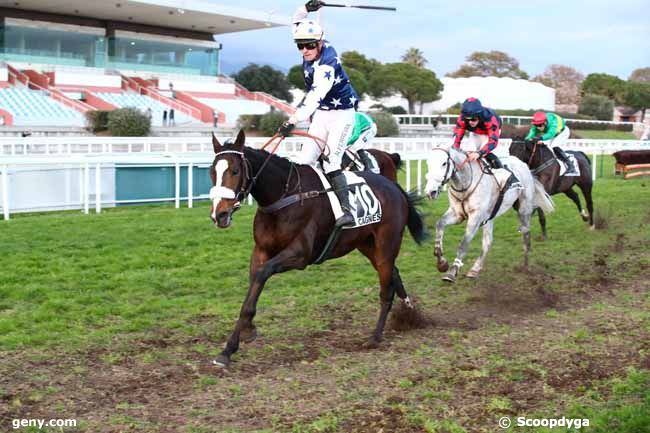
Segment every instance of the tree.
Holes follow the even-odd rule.
[[[359,53],[355,51],[347,51],[342,53],[340,57],[346,71],[349,67],[355,69],[361,73],[365,76],[368,81],[374,70],[381,66],[380,62],[374,59],[367,59],[364,55]]]
[[[646,83],[650,83],[650,67],[647,67],[643,68],[639,68],[634,70],[631,74],[629,78],[630,81],[641,82]]]
[[[293,97],[289,90],[289,83],[283,73],[267,65],[261,66],[251,63],[232,76],[237,82],[251,91],[260,91],[265,92],[285,101],[292,102]]]
[[[623,95],[625,88],[625,81],[616,76],[602,73],[593,73],[588,75],[582,83],[581,88],[581,94],[584,95],[588,94],[605,96],[609,99],[618,103],[622,103]]]
[[[612,121],[614,106],[614,102],[605,96],[599,95],[587,94],[582,97],[578,112],[582,114],[588,115],[600,120]]]
[[[528,79],[530,76],[519,68],[519,62],[514,58],[509,56],[507,53],[499,51],[492,51],[488,52],[474,52],[466,58],[466,62],[456,71],[446,75],[454,78],[477,76],[486,77],[490,76]]]
[[[374,72],[370,81],[369,91],[373,96],[378,98],[398,93],[408,101],[409,109],[409,113],[413,114],[415,111],[415,104],[418,102],[429,102],[440,99],[440,93],[443,89],[443,85],[432,70],[423,68],[419,68],[411,64],[405,63],[393,63],[383,65]]]
[[[567,105],[575,105],[579,104],[580,96],[580,83],[585,79],[584,75],[575,69],[568,66],[557,64],[552,64],[547,67],[543,74],[533,79],[556,90],[555,99],[556,104]]]
[[[305,86],[304,81],[304,73],[302,64],[298,64],[300,65],[295,65],[289,69],[287,76],[287,80],[289,84],[296,88],[303,90]]]
[[[428,63],[423,54],[421,50],[417,48],[411,47],[406,51],[404,55],[402,55],[401,60],[405,63],[411,64],[417,67],[422,68]]]
[[[345,68],[345,70],[351,83],[353,87],[357,93],[360,99],[368,92],[369,83],[363,73],[353,68]]]
[[[623,103],[627,106],[641,111],[641,122],[643,122],[645,118],[645,110],[650,107],[650,82],[644,82],[628,81],[625,85],[625,89],[623,93]]]

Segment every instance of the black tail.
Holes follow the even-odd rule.
[[[397,170],[403,169],[402,168],[402,161],[400,155],[397,153],[391,153],[393,154],[389,154],[391,159],[393,162]]]
[[[407,193],[400,185],[396,183],[399,188],[407,199],[408,207],[408,215],[407,226],[411,235],[417,244],[420,245],[425,241],[429,239],[430,235],[426,229],[423,218],[417,207],[421,205],[425,197],[419,195],[414,191]]]

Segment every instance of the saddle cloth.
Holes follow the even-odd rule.
[[[509,165],[509,161],[512,156],[501,156],[500,158],[505,169],[492,169],[492,173],[493,172],[498,182],[505,190],[510,189],[523,189],[523,186],[519,180],[511,169]]]
[[[580,168],[574,154],[566,152],[568,157],[572,162],[574,168],[575,166],[575,170],[571,172],[567,172],[567,168],[565,163],[560,160],[556,158],[556,159],[560,166],[560,171],[559,176],[574,177],[580,176]]]
[[[352,229],[380,222],[382,215],[381,204],[373,191],[363,178],[350,171],[343,171],[349,187],[349,201],[351,208],[351,212],[355,220],[354,226],[344,227],[344,229]],[[340,203],[336,195],[333,191],[328,191],[327,196],[330,202],[332,211],[336,220],[343,215]],[[325,190],[330,189],[331,185],[324,173],[319,170],[312,167],[319,177]]]

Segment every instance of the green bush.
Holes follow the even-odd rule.
[[[275,134],[282,123],[288,119],[288,117],[286,113],[279,111],[272,111],[261,116],[258,129],[261,134],[265,136],[271,136]]]
[[[104,131],[108,129],[108,116],[111,111],[101,110],[95,110],[93,111],[89,111],[85,113],[87,125],[88,129],[94,133]]]
[[[146,136],[149,134],[151,126],[151,120],[148,115],[133,107],[127,107],[123,108],[117,109],[108,114],[108,129],[113,136],[127,136],[131,137],[142,136]]]
[[[615,125],[604,123],[591,123],[576,121],[567,121],[567,126],[572,129],[587,130],[609,130],[616,131],[633,132],[633,125],[629,124],[623,125]]]
[[[404,115],[408,114],[407,110],[402,107],[403,106],[392,106],[386,108],[385,111],[387,111],[395,115]]]
[[[246,131],[259,131],[260,122],[262,115],[256,114],[248,114],[246,115],[240,115],[237,121],[237,128]]]
[[[587,94],[582,99],[578,111],[580,114],[584,114],[592,116],[598,120],[604,120],[611,121],[612,119],[614,107],[614,102],[607,97],[599,95]]]
[[[529,127],[512,125],[513,124],[505,123],[502,126],[500,138],[508,138],[517,140],[521,140],[525,138],[529,131]]]
[[[374,120],[377,126],[377,137],[395,137],[399,135],[399,128],[395,119],[391,113],[383,111],[375,112],[369,114]]]

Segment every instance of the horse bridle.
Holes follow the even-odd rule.
[[[440,188],[449,182],[456,173],[459,168],[463,166],[465,162],[461,163],[460,167],[457,166],[451,157],[449,152],[445,149],[435,147],[433,150],[439,150],[445,152],[447,159],[447,168],[442,182],[441,183]],[[450,188],[455,191],[461,193],[467,191],[471,185],[471,180],[470,185],[463,189],[458,190],[458,189],[453,188],[450,184]]]
[[[260,175],[273,155],[271,152],[251,179],[250,173],[252,170],[252,166],[249,160],[245,156],[244,152],[232,150],[225,150],[219,152],[215,155],[215,159],[223,154],[234,154],[239,156],[242,160],[242,164],[244,168],[244,175],[234,198],[238,204],[248,196]],[[291,178],[291,174],[294,170],[295,165],[292,163],[288,178],[285,186],[284,195],[288,194]],[[297,189],[302,190],[301,181],[299,173],[296,168],[297,182]]]
[[[537,149],[538,145],[540,141],[538,140],[535,141],[535,142],[528,161],[527,165],[530,166],[530,164],[531,164]]]
[[[232,150],[225,150],[218,152],[215,156],[215,160],[220,156],[226,154],[231,154],[238,155],[242,160],[242,164],[244,172],[244,176],[242,176],[238,190],[235,194],[234,200],[239,203],[247,197],[251,190],[254,184],[257,177],[263,168],[265,166],[262,166],[256,175],[252,180],[250,176],[251,167],[250,163],[246,157],[245,158],[244,152]]]

